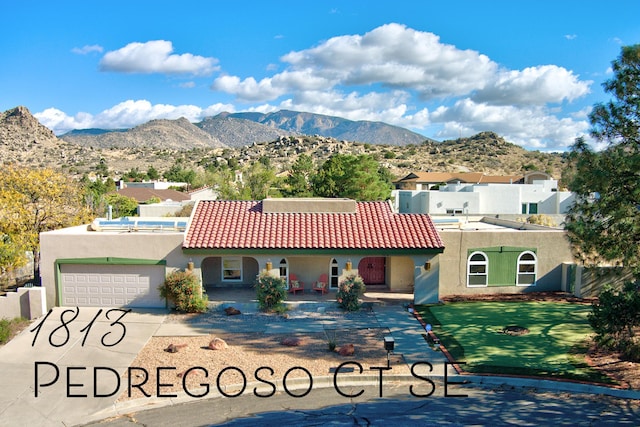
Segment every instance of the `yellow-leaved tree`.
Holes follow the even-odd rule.
[[[0,173],[0,238],[0,261],[3,268],[22,265],[26,251],[33,252],[34,264],[34,284],[40,285],[40,246],[39,237],[41,232],[77,225],[90,221],[91,213],[84,202],[83,191],[78,182],[52,169],[26,169],[14,166],[5,166]]]

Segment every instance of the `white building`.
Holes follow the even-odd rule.
[[[454,182],[441,185],[437,190],[394,190],[393,195],[397,211],[401,213],[427,213],[433,215],[529,215],[534,214],[565,215],[576,197],[572,192],[558,191],[557,179],[533,180],[532,183],[502,184],[493,183],[485,184]]]

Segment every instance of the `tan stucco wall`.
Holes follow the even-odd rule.
[[[186,269],[189,258],[182,253],[183,233],[164,233],[124,232],[120,233],[104,232],[86,232],[86,226],[69,229],[42,233],[40,237],[41,247],[41,268],[42,284],[46,289],[47,307],[57,306],[55,267],[55,260],[73,258],[95,258],[110,257],[151,260],[167,260],[167,271],[178,269]]]
[[[490,231],[474,230],[440,230],[440,235],[445,245],[445,251],[440,256],[440,282],[439,286],[440,296],[468,294],[480,294],[513,293],[547,291],[561,291],[562,273],[562,262],[573,262],[571,250],[564,231],[555,230],[543,231],[521,230],[494,230]],[[536,286],[467,287],[466,282],[468,249],[475,248],[495,247],[496,246],[505,246],[537,248],[538,270]]]
[[[390,290],[395,291],[406,291],[413,290],[414,282],[414,262],[412,258],[408,257],[388,257],[386,266],[387,268],[386,275]]]

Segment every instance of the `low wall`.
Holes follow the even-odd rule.
[[[616,289],[621,289],[624,283],[633,280],[633,276],[631,271],[618,267],[585,267],[580,265],[565,263],[562,268],[562,290],[569,292],[580,298],[587,298],[598,297],[605,285],[609,285]]]
[[[44,287],[24,287],[16,289],[16,292],[9,292],[5,295],[0,297],[0,318],[12,319],[18,317],[25,318],[31,320],[35,319],[46,313],[46,295]]]

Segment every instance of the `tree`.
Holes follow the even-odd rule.
[[[105,196],[105,204],[112,207],[113,213],[114,216],[119,217],[133,216],[137,215],[137,211],[138,203],[134,198],[128,197],[118,193],[110,193]]]
[[[261,162],[256,162],[250,168],[242,194],[244,199],[259,200],[269,197],[270,188],[277,182],[274,170],[265,166]]]
[[[285,181],[287,188],[286,195],[293,197],[309,197],[313,195],[310,181],[314,171],[314,167],[312,157],[306,154],[301,154],[291,167],[290,172]]]
[[[182,166],[182,162],[180,158],[169,170],[164,173],[163,177],[169,181],[176,182],[183,182],[187,183],[191,185],[196,177],[196,173],[194,170],[185,168]]]
[[[369,155],[363,155],[355,156],[351,155],[335,154],[326,161],[312,180],[312,186],[315,195],[321,197],[346,197],[361,201],[372,200],[386,200],[390,196],[392,187],[388,170],[382,167]]]
[[[146,173],[147,178],[151,180],[156,180],[160,177],[159,172],[155,169],[153,165],[150,165]]]
[[[3,245],[9,243],[14,246],[15,252],[24,255],[24,251],[32,251],[34,258],[34,283],[40,285],[39,250],[39,237],[42,232],[85,223],[91,219],[90,211],[84,203],[84,191],[78,182],[70,180],[65,176],[51,169],[25,169],[9,166],[0,173],[0,235],[9,237],[3,237]]]
[[[596,104],[589,117],[592,126],[591,135],[608,146],[601,152],[594,152],[582,138],[577,139],[568,157],[571,173],[567,174],[568,186],[577,196],[565,223],[569,238],[577,255],[584,263],[591,264],[606,261],[630,268],[635,274],[636,280],[640,280],[640,195],[640,45],[622,47],[620,57],[613,62],[613,77],[603,84],[606,91],[613,95],[613,99],[606,103]]]
[[[125,181],[134,182],[141,182],[146,176],[145,174],[139,171],[137,167],[132,167],[129,171],[125,173],[122,177]]]

